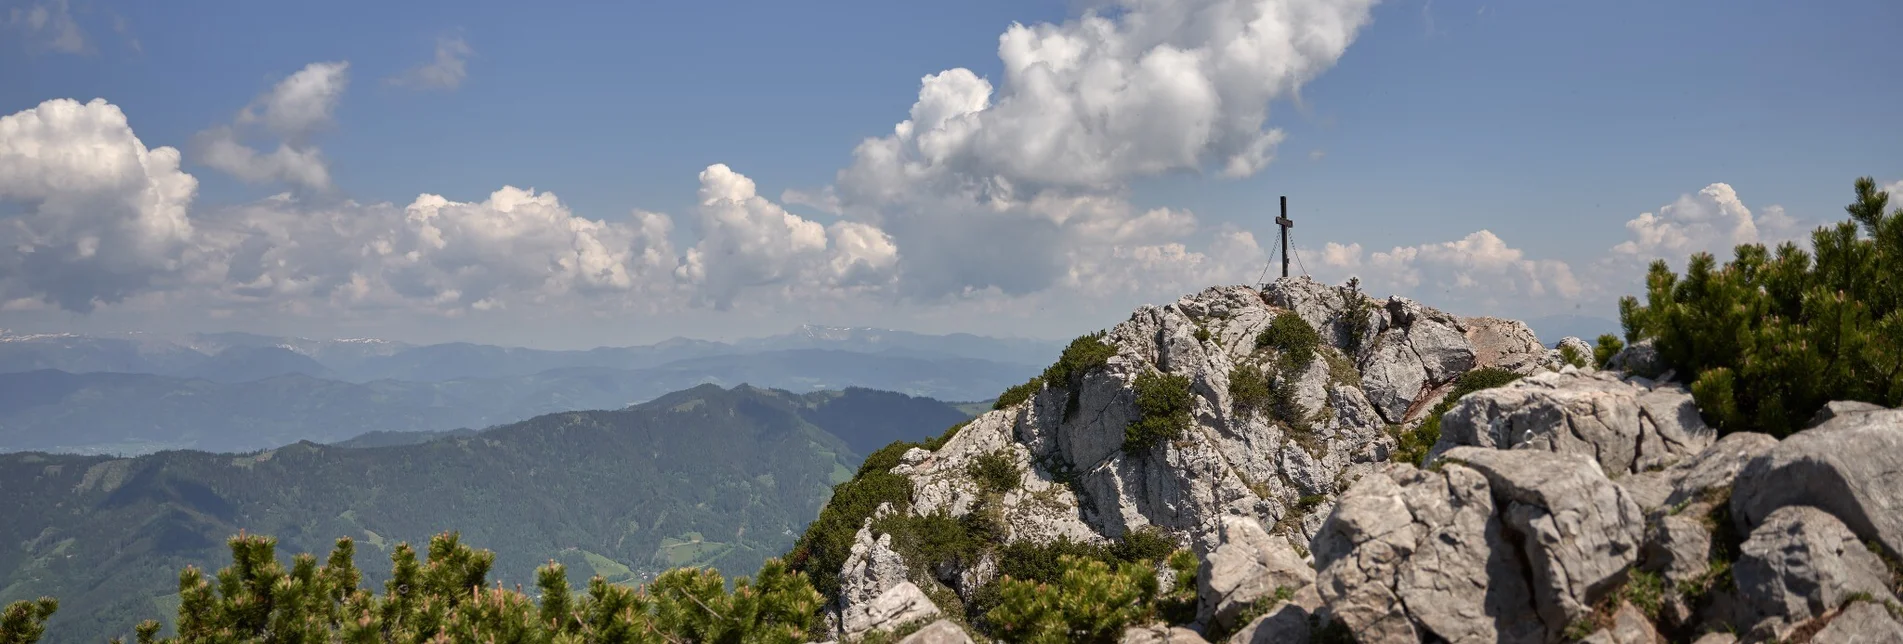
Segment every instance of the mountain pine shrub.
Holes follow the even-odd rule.
[[[1736,246],[1733,259],[1721,267],[1708,252],[1692,255],[1682,276],[1672,272],[1662,259],[1650,264],[1644,304],[1634,297],[1621,298],[1621,319],[1627,341],[1652,340],[1663,362],[1689,385],[1702,415],[1722,433],[1755,431],[1783,437],[1801,428],[1827,401],[1854,400],[1894,407],[1903,404],[1903,208],[1885,212],[1889,197],[1867,177],[1855,181],[1855,200],[1845,208],[1851,219],[1813,231],[1811,252],[1787,242],[1772,252],[1760,243]]]
[[[1125,427],[1124,453],[1131,455],[1137,455],[1164,441],[1180,438],[1190,425],[1192,418],[1193,398],[1189,379],[1185,376],[1151,371],[1139,375],[1135,382],[1136,405],[1139,418]]]
[[[727,580],[713,570],[684,568],[667,571],[641,590],[612,584],[594,576],[585,595],[571,594],[563,566],[551,562],[537,571],[538,600],[520,591],[488,586],[485,579],[495,554],[463,545],[453,532],[433,536],[423,562],[407,543],[394,548],[392,576],[380,596],[359,586],[360,576],[353,563],[354,547],[350,539],[340,539],[322,567],[311,554],[298,554],[287,571],[275,556],[275,539],[242,533],[228,541],[233,563],[211,577],[190,566],[180,574],[177,636],[159,639],[160,623],[149,619],[135,628],[139,644],[208,644],[286,642],[473,642],[658,644],[662,642],[797,643],[814,627],[823,599],[802,576],[777,560],[768,560],[755,579],[735,578],[730,592]],[[0,644],[34,644],[42,634],[44,622],[58,606],[53,599],[10,604],[0,616]]]
[[[1312,361],[1321,342],[1320,334],[1296,313],[1284,311],[1272,319],[1269,326],[1258,334],[1255,343],[1257,348],[1272,348],[1279,354],[1278,368],[1285,374],[1294,373],[1306,368]]]
[[[1066,421],[1075,414],[1080,403],[1078,392],[1084,375],[1090,371],[1104,366],[1110,358],[1116,355],[1116,347],[1104,341],[1107,333],[1099,331],[1076,338],[1065,348],[1057,362],[1048,367],[1041,375],[1043,383],[1066,390],[1068,394],[1064,417]]]
[[[1044,386],[1044,378],[1040,376],[1035,376],[1025,383],[1011,387],[1000,394],[993,404],[992,410],[1002,410],[1018,404],[1028,400]]]
[[[1605,368],[1611,358],[1625,348],[1625,344],[1618,336],[1611,334],[1602,334],[1597,338],[1597,342],[1594,348],[1593,367],[1598,368]]]

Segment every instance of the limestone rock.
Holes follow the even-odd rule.
[[[1127,628],[1120,640],[1120,644],[1210,644],[1200,634],[1187,628],[1166,626],[1160,624],[1142,627]]]
[[[1639,507],[1626,491],[1606,479],[1596,464],[1587,457],[1528,450],[1505,451],[1461,446],[1444,454],[1447,461],[1471,467],[1486,476],[1496,503],[1503,507],[1502,520],[1520,536],[1519,547],[1532,568],[1534,605],[1552,633],[1591,612],[1591,606],[1625,578],[1626,569],[1637,561],[1645,523]]]
[[[935,617],[940,614],[940,609],[911,581],[903,581],[888,589],[867,603],[855,607],[842,615],[841,628],[844,635],[851,636],[894,629],[906,624]]]
[[[1708,570],[1713,535],[1695,515],[1677,514],[1663,516],[1647,527],[1642,566],[1646,570],[1660,573],[1666,581],[1676,584],[1689,582],[1698,578]]]
[[[1738,638],[1735,634],[1721,632],[1706,633],[1693,642],[1693,644],[1737,644]]]
[[[1225,629],[1232,628],[1237,615],[1259,599],[1274,596],[1279,589],[1294,590],[1313,585],[1315,578],[1313,570],[1283,537],[1268,534],[1255,519],[1244,517],[1223,517],[1220,535],[1220,545],[1204,559],[1197,573],[1199,604],[1197,621]]]
[[[1795,624],[1822,615],[1845,602],[1852,594],[1867,593],[1881,600],[1896,601],[1889,589],[1889,572],[1876,554],[1870,552],[1844,524],[1825,511],[1803,506],[1786,506],[1771,513],[1740,547],[1741,554],[1733,569],[1740,595],[1761,616]]]
[[[1305,605],[1298,599],[1278,602],[1265,613],[1246,625],[1227,641],[1233,644],[1308,644],[1312,635],[1311,621],[1316,606]],[[1307,591],[1307,595],[1314,596],[1314,590],[1311,586]]]
[[[898,644],[972,644],[973,640],[963,629],[955,623],[948,620],[941,619],[899,640]]]
[[[854,543],[841,572],[839,606],[843,628],[850,632],[857,628],[862,630],[872,605],[889,590],[906,582],[907,568],[902,557],[892,549],[890,533],[874,538],[871,526],[873,519],[868,517],[856,535]]]
[[[1561,339],[1555,346],[1555,350],[1563,356],[1566,348],[1569,348],[1584,361],[1584,365],[1576,365],[1588,369],[1596,369],[1599,365],[1592,364],[1594,353],[1592,345],[1583,339],[1572,336],[1568,336]]]
[[[1671,384],[1649,386],[1644,382],[1622,380],[1610,372],[1575,371],[1568,373],[1545,373],[1525,378],[1505,386],[1476,392],[1461,399],[1442,417],[1441,436],[1429,458],[1462,445],[1508,449],[1529,449],[1594,457],[1608,473],[1625,474],[1663,468],[1712,444],[1716,433],[1702,422],[1690,395],[1682,387]]]
[[[1318,570],[1317,590],[1333,617],[1344,622],[1364,644],[1391,642],[1417,643],[1430,634],[1451,642],[1543,642],[1546,630],[1537,617],[1519,556],[1505,535],[1486,476],[1468,467],[1450,463],[1438,472],[1419,470],[1405,464],[1393,464],[1369,474],[1345,492],[1313,544]]]
[[[1663,374],[1667,368],[1662,357],[1658,352],[1652,340],[1646,339],[1627,346],[1609,358],[1604,368],[1649,378],[1654,378]]]
[[[1397,423],[1403,420],[1427,383],[1427,371],[1420,357],[1408,343],[1404,331],[1391,329],[1375,337],[1372,346],[1358,366],[1362,374],[1362,388],[1380,415],[1389,422]]]
[[[1642,611],[1629,602],[1622,602],[1614,615],[1614,625],[1610,632],[1614,644],[1659,644],[1663,641],[1656,629],[1645,616]]]
[[[1819,508],[1837,517],[1861,539],[1878,541],[1892,556],[1903,554],[1903,410],[1874,409],[1840,406],[1823,423],[1790,436],[1753,461],[1738,474],[1731,500],[1732,515],[1743,531],[1752,532],[1772,514],[1784,506],[1803,505]]]
[[[1903,620],[1883,606],[1872,602],[1860,601],[1848,605],[1823,628],[1811,637],[1810,644],[1891,644],[1903,641]]]
[[[1465,336],[1475,353],[1476,367],[1493,367],[1523,375],[1530,375],[1539,371],[1547,351],[1530,327],[1520,321],[1488,317],[1478,317],[1462,320],[1466,329]]]

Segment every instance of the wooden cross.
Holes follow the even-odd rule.
[[[1294,222],[1288,218],[1287,197],[1283,195],[1280,199],[1281,215],[1273,221],[1280,227],[1280,237],[1282,261],[1282,278],[1288,277],[1289,271],[1289,264],[1288,237],[1289,229],[1293,227]]]

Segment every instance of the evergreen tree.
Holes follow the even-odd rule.
[[[1703,415],[1722,432],[1759,431],[1783,437],[1799,428],[1830,400],[1857,400],[1893,407],[1903,402],[1903,270],[1903,208],[1885,213],[1889,198],[1867,177],[1855,181],[1856,198],[1846,209],[1852,219],[1813,231],[1811,253],[1785,242],[1773,253],[1761,244],[1739,245],[1734,259],[1720,268],[1708,253],[1692,255],[1682,278],[1659,259],[1650,266],[1645,304],[1630,296],[1621,300],[1621,317],[1628,341],[1652,339],[1662,360],[1687,382]]]

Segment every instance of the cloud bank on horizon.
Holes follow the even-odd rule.
[[[910,112],[886,134],[861,141],[830,185],[765,197],[740,169],[714,163],[700,173],[695,211],[670,214],[635,209],[623,216],[579,215],[551,192],[507,186],[468,202],[423,192],[408,204],[356,202],[337,185],[317,144],[351,85],[349,61],[318,61],[290,74],[183,145],[148,147],[109,100],[54,99],[0,119],[0,200],[17,206],[20,214],[0,222],[0,310],[182,307],[308,316],[369,315],[471,316],[525,309],[656,315],[692,309],[768,312],[855,303],[1026,309],[1119,297],[1167,299],[1211,285],[1252,281],[1269,258],[1249,231],[1203,224],[1189,210],[1134,206],[1132,182],[1190,172],[1244,180],[1270,169],[1287,134],[1270,124],[1271,110],[1335,65],[1370,21],[1374,0],[1123,0],[1060,23],[1014,24],[998,38],[1002,76],[991,80],[961,67],[923,76]],[[1652,258],[1798,238],[1807,228],[1774,205],[1751,210],[1728,184],[1714,183],[1625,223],[1631,237],[1589,267],[1530,257],[1487,229],[1442,242],[1371,251],[1352,241],[1298,248],[1318,277],[1335,282],[1357,274],[1370,292],[1402,292],[1454,311],[1607,300],[1626,290]],[[459,35],[439,39],[433,59],[386,83],[415,89],[455,90],[474,51]],[[197,181],[182,160],[249,182],[284,187],[282,195],[231,207],[196,208]],[[5,17],[10,28],[34,31],[53,50],[76,51],[86,42],[58,1]],[[828,224],[795,214],[786,205],[816,208],[833,218]],[[676,249],[677,227],[692,232],[692,244]]]

